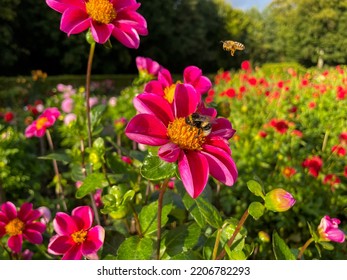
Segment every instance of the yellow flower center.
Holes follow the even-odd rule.
[[[109,24],[110,23],[115,19],[117,15],[112,3],[108,0],[89,0],[86,4],[86,10],[89,16],[95,21],[99,23],[105,24]]]
[[[36,128],[39,130],[42,129],[45,125],[47,121],[47,118],[45,117],[41,117],[37,120],[36,124]]]
[[[20,219],[16,218],[12,220],[5,226],[5,232],[11,236],[13,236],[21,234],[25,227],[25,225]]]
[[[169,86],[164,89],[164,98],[171,104],[173,102],[176,86],[176,84],[173,84]]]
[[[80,244],[84,242],[86,238],[88,232],[84,230],[80,230],[80,231],[75,232],[71,235],[74,242],[78,244]]]
[[[168,136],[172,142],[178,145],[181,149],[188,150],[201,150],[202,146],[205,141],[205,137],[200,129],[194,126],[190,125],[186,123],[185,118],[176,118],[173,122],[169,123],[167,131]]]

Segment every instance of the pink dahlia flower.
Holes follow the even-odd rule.
[[[324,216],[321,220],[320,224],[318,227],[318,231],[320,238],[320,240],[325,241],[331,241],[335,242],[342,243],[345,241],[345,235],[343,231],[338,228],[339,223],[340,225],[340,220],[336,218],[331,218],[328,216]]]
[[[34,121],[26,128],[25,133],[26,138],[30,138],[34,136],[39,138],[45,135],[46,129],[54,125],[55,122],[60,115],[60,113],[58,109],[54,107],[50,108],[48,108],[39,116],[37,120]]]
[[[157,77],[158,73],[162,66],[157,62],[149,58],[145,57],[138,56],[137,58],[136,56],[136,65],[138,70],[140,74],[140,76],[148,76]]]
[[[109,39],[111,35],[128,48],[138,48],[140,43],[139,35],[147,35],[148,33],[146,20],[140,14],[135,11],[142,5],[135,0],[46,0],[47,5],[58,12],[62,14],[60,29],[69,35],[80,33],[90,28],[94,41],[103,45]]]
[[[158,79],[149,82],[145,87],[145,92],[159,94],[157,95],[163,96],[171,103],[172,103],[174,91],[177,84],[182,83],[180,82],[174,83],[170,71],[162,67],[158,74]],[[193,86],[197,93],[202,94],[207,92],[212,88],[212,84],[208,77],[202,75],[202,70],[195,66],[189,66],[184,69],[183,76],[183,81],[185,84],[189,84]]]
[[[103,245],[105,232],[102,226],[96,226],[92,227],[93,219],[93,212],[89,206],[81,206],[74,209],[71,216],[62,212],[57,213],[53,222],[53,227],[57,234],[51,238],[48,247],[48,252],[55,255],[63,255],[62,260],[75,260],[82,259],[83,256],[89,259],[98,259],[97,252],[101,247]]]
[[[32,203],[24,203],[17,212],[16,206],[11,202],[6,202],[1,205],[0,214],[0,238],[5,235],[9,235],[9,238],[7,242],[8,246],[12,251],[16,253],[20,253],[22,249],[23,239],[25,239],[34,244],[41,244],[43,240],[42,234],[46,228],[45,224],[38,221],[36,221],[41,215],[40,211],[32,209]]]
[[[159,95],[151,93],[143,93],[134,98],[134,105],[140,114],[131,119],[126,128],[125,133],[131,139],[139,143],[152,146],[161,146],[158,152],[158,156],[166,162],[178,162],[178,169],[183,183],[189,195],[194,198],[198,197],[206,186],[209,174],[226,185],[230,186],[234,184],[238,174],[236,166],[231,156],[231,151],[228,144],[228,140],[234,135],[235,131],[232,127],[231,123],[225,118],[216,118],[216,110],[211,108],[204,108],[200,105],[200,93],[197,92],[192,85],[186,84],[176,84],[172,105],[166,99]],[[200,129],[187,123],[186,117],[191,117],[196,112],[212,119],[210,132],[206,133]]]

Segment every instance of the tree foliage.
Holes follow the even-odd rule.
[[[347,0],[274,0],[263,12],[253,9],[246,11],[235,9],[224,0],[153,0],[151,1],[137,1],[142,3],[139,12],[147,19],[149,35],[141,38],[140,48],[136,50],[126,49],[112,37],[112,49],[98,45],[96,58],[93,65],[93,73],[131,73],[136,71],[134,58],[139,55],[150,57],[174,72],[181,72],[186,65],[195,65],[202,68],[207,72],[213,72],[221,68],[237,68],[242,60],[250,59],[255,66],[270,62],[298,62],[306,66],[316,65],[319,58],[327,65],[346,64],[347,30]],[[31,69],[41,69],[51,74],[80,74],[85,72],[88,49],[84,34],[68,36],[59,30],[60,19],[61,15],[48,7],[44,1],[30,0],[3,0],[0,9],[0,49],[2,56],[0,63],[0,75],[8,75],[29,74]],[[233,40],[241,42],[246,46],[245,51],[236,53],[234,57],[221,49],[221,40]]]

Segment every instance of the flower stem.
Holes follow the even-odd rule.
[[[163,199],[165,191],[169,181],[169,179],[166,179],[163,183],[160,190],[159,195],[158,201],[158,205],[157,224],[157,260],[161,259],[160,258],[161,232],[161,220],[163,203]]]
[[[242,216],[238,224],[233,233],[233,234],[227,243],[227,247],[228,245],[229,249],[232,245],[237,235],[240,231],[242,227],[249,215],[248,207]],[[225,256],[226,252],[225,248],[223,248],[223,249],[217,257],[217,258],[215,259],[220,260]]]
[[[86,92],[85,96],[86,108],[87,119],[88,139],[88,147],[92,148],[92,130],[91,125],[90,106],[89,100],[90,98],[90,93],[91,75],[92,65],[95,49],[95,43],[92,43],[90,46],[90,50],[88,60],[86,78]]]
[[[221,234],[223,230],[223,228],[219,228],[221,229],[218,229],[215,243],[212,256],[212,260],[215,260],[217,255],[218,247],[220,242]]]
[[[66,203],[63,189],[61,181],[61,177],[59,171],[58,165],[56,160],[54,158],[53,160],[53,166],[56,178],[57,178],[58,192],[61,198],[64,210],[65,211],[67,211],[67,207]],[[46,135],[47,139],[51,152],[54,152],[54,147],[51,135],[49,131],[50,130],[46,130]]]
[[[90,101],[90,93],[91,75],[92,65],[95,49],[95,42],[94,42],[90,44],[90,50],[88,60],[86,78],[86,92],[85,96],[86,110],[87,123],[88,143],[88,147],[91,148],[92,146],[92,135],[91,118],[90,114],[91,110],[90,105],[89,99]],[[92,207],[97,224],[100,225],[100,221],[96,205],[94,198],[92,194],[90,194],[90,196]]]
[[[302,257],[304,253],[304,252],[307,248],[314,240],[312,237],[311,238],[306,241],[306,242],[302,247],[298,255],[297,260],[300,260]]]

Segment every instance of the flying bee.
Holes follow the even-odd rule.
[[[212,127],[212,118],[209,116],[200,114],[195,112],[187,117],[185,119],[186,124],[190,125],[190,126],[198,128],[198,135],[200,135],[202,133],[203,136],[207,136],[211,133]]]
[[[234,41],[229,40],[227,41],[221,41],[222,44],[223,42],[223,49],[227,51],[230,51],[232,56],[234,56],[234,52],[237,50],[239,50],[241,51],[245,49],[245,46],[241,43]]]

